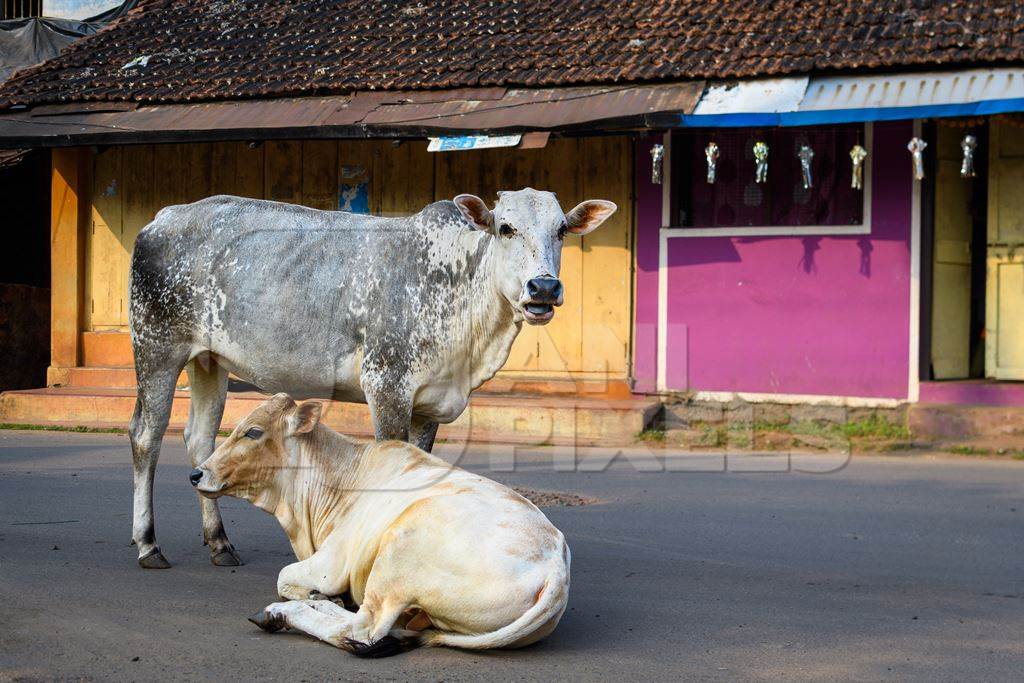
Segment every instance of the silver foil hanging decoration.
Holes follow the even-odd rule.
[[[769,146],[763,141],[756,141],[753,146],[753,151],[755,162],[755,181],[758,183],[767,183]]]
[[[712,184],[716,183],[717,167],[717,161],[719,157],[719,146],[714,142],[709,142],[705,149],[705,154],[707,162],[707,183]]]
[[[657,185],[662,185],[662,176],[664,152],[664,146],[661,144],[656,144],[652,146],[650,151],[652,158],[651,183]]]
[[[961,177],[966,178],[972,178],[976,176],[974,165],[974,153],[977,146],[977,138],[972,134],[965,135],[960,144],[963,154],[960,172]]]
[[[803,185],[804,189],[809,189],[813,187],[812,168],[811,163],[814,156],[813,150],[808,145],[802,145],[799,150],[797,155],[800,161]]]
[[[863,173],[864,161],[868,155],[867,150],[859,144],[855,144],[851,149],[849,153],[852,163],[851,189],[863,189]]]
[[[908,150],[911,152],[913,165],[914,178],[917,180],[923,180],[925,176],[923,160],[923,153],[928,143],[917,137],[913,137],[907,145]]]

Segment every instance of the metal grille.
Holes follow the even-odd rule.
[[[3,12],[2,19],[14,19],[26,17],[35,17],[42,16],[43,10],[43,0],[3,0]]]

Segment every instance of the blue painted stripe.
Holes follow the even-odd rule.
[[[728,114],[694,115],[679,115],[681,127],[772,127],[781,125],[779,113],[730,113]]]
[[[780,125],[780,113],[737,113],[735,114],[688,115],[679,115],[679,127],[772,127]]]
[[[817,125],[821,124],[900,120],[923,118],[941,118],[988,115],[1024,111],[1024,98],[1015,98],[967,103],[900,107],[848,109],[771,113],[738,113],[707,115],[679,115],[679,127],[751,127]]]

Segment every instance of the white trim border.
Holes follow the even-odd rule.
[[[727,402],[738,400],[750,403],[773,403],[798,405],[816,405],[850,407],[885,408],[894,408],[908,403],[905,399],[819,395],[789,394],[784,394],[749,392],[695,391],[691,396],[694,401]]]
[[[910,301],[908,373],[908,401],[915,403],[920,400],[920,321],[921,299],[921,221],[922,181],[912,179],[912,195],[910,237]],[[920,137],[922,133],[922,121],[916,118],[913,122],[913,137]]]
[[[657,391],[665,391],[666,384],[667,342],[667,306],[668,284],[668,236],[664,227],[659,232],[658,304],[657,351],[656,385]],[[669,225],[671,209],[671,145],[671,131],[666,131],[663,136],[664,153],[663,158],[662,215],[661,226]]]

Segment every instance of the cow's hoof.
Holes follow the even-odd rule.
[[[264,631],[270,633],[276,632],[287,626],[283,615],[274,614],[269,610],[263,610],[247,618],[249,621],[257,626]]]
[[[211,554],[211,561],[214,566],[231,567],[240,566],[244,564],[234,548],[229,547]]]
[[[157,547],[138,559],[139,566],[146,569],[166,569],[171,567],[170,563],[163,555]]]

